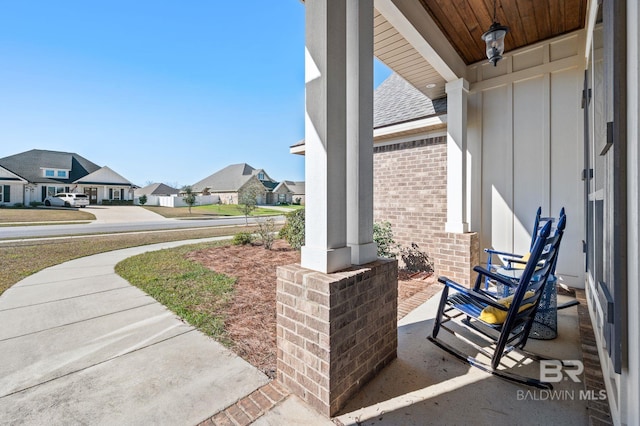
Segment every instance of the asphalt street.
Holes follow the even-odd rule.
[[[96,215],[96,220],[90,223],[80,224],[59,224],[19,226],[10,226],[0,227],[0,240],[11,240],[25,238],[52,237],[74,235],[84,235],[110,233],[183,229],[221,226],[242,225],[246,224],[244,216],[206,219],[168,219],[139,207],[128,206],[124,207],[112,206],[107,208],[103,206],[98,207],[92,206],[85,210]],[[256,223],[267,219],[266,217],[248,217],[249,223]],[[285,221],[284,216],[274,216],[275,221]]]

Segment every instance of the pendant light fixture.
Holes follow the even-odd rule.
[[[507,26],[504,26],[497,22],[496,15],[496,0],[494,0],[493,22],[488,31],[483,34],[482,37],[486,44],[486,53],[489,60],[495,67],[498,61],[501,59],[504,52],[504,39],[509,29]]]

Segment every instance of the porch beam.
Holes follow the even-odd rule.
[[[435,22],[418,1],[374,0],[374,6],[385,18],[425,59],[447,82],[466,77],[466,65],[441,31]]]
[[[377,249],[373,239],[373,0],[347,0],[347,85],[347,141],[347,153],[346,157],[347,173],[347,244],[351,249],[351,263],[358,265],[366,264],[377,259]]]
[[[469,231],[467,208],[467,109],[469,83],[464,78],[446,84],[447,102],[447,220],[444,231],[454,233],[464,233]]]
[[[306,101],[305,120],[305,177],[307,188],[306,209],[305,245],[301,251],[301,266],[324,273],[335,272],[351,265],[351,250],[347,245],[346,236],[347,226],[346,207],[347,203],[346,178],[346,56],[346,35],[347,31],[346,2],[326,0],[306,0],[306,25],[305,74]]]

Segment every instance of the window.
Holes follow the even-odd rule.
[[[44,175],[45,173],[45,177],[54,177],[55,175],[54,170],[51,170],[47,169],[46,171],[45,169]]]
[[[258,173],[258,179],[261,180],[265,180],[265,174],[263,172],[259,172],[261,173]]]
[[[63,170],[58,170],[57,173],[57,177],[60,178],[66,178],[67,176],[67,171]]]
[[[0,189],[2,189],[0,192],[0,202],[5,203],[9,203],[10,201],[10,186],[8,185],[3,185]]]

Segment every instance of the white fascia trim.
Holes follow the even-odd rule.
[[[599,1],[597,0],[589,0],[588,9],[587,21],[586,26],[586,38],[584,48],[585,48],[584,55],[585,59],[588,60],[590,56],[591,52],[591,45],[593,36],[593,32],[596,25],[597,16],[599,7],[598,5]]]
[[[385,18],[425,59],[447,82],[456,80],[464,76],[458,75],[436,50],[411,23],[398,7],[394,4],[392,0],[374,0],[374,6]],[[424,17],[427,21],[425,25],[438,31],[441,41],[450,45],[433,20],[426,12]],[[466,66],[460,58],[460,63],[455,65],[460,69],[465,70]]]
[[[290,154],[304,155],[305,153],[305,144],[301,144],[299,145],[291,146],[290,149]]]
[[[378,137],[391,135],[396,133],[414,130],[426,127],[437,125],[446,124],[447,122],[447,114],[438,116],[426,118],[390,126],[374,129],[374,138]]]

